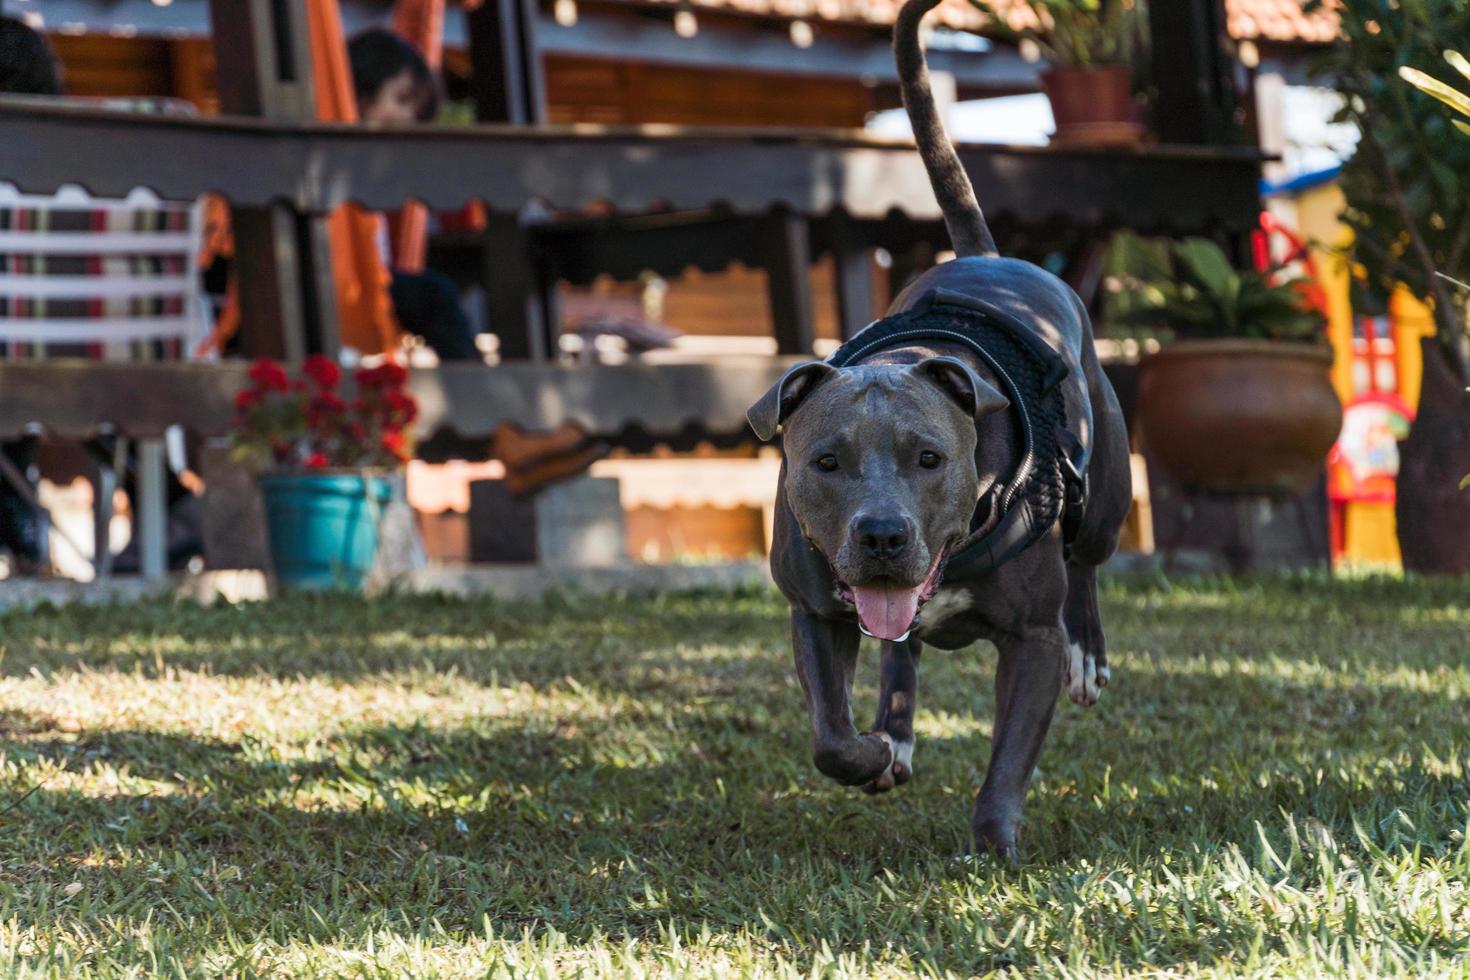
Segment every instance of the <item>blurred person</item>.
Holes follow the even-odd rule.
[[[58,96],[61,92],[61,75],[60,64],[44,37],[19,18],[0,16],[0,93],[47,96]]]
[[[347,45],[360,121],[373,125],[394,126],[430,121],[438,114],[439,85],[425,59],[411,44],[389,30],[371,29],[355,35]],[[449,277],[437,271],[411,272],[393,267],[386,220],[379,221],[378,246],[381,257],[391,271],[390,295],[396,317],[405,331],[420,336],[441,360],[477,360],[481,357],[474,340],[474,331],[461,305],[457,288]]]
[[[0,450],[11,465],[9,474],[0,473],[0,550],[9,550],[22,574],[36,572],[44,551],[44,527],[41,517],[7,476],[21,475],[34,491],[37,481],[35,462],[37,440],[33,437],[0,442]],[[24,22],[14,17],[0,17],[0,93],[55,97],[61,94],[61,66],[44,37]],[[7,271],[5,258],[0,256],[0,272]]]

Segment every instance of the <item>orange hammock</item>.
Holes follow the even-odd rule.
[[[418,49],[432,71],[438,71],[442,64],[444,12],[444,0],[398,0],[394,9],[392,30]],[[421,272],[424,268],[427,250],[428,209],[419,202],[409,202],[394,217],[392,242],[395,266],[409,272]]]
[[[376,247],[380,217],[347,205],[328,217],[328,237],[342,344],[365,354],[393,353],[402,331],[394,316],[389,293],[390,275]],[[316,93],[316,116],[320,121],[357,122],[357,108],[339,7],[336,0],[308,0],[309,38]],[[436,70],[442,58],[444,0],[399,0],[395,8],[394,28],[421,51]],[[427,240],[427,209],[413,202],[400,215],[394,244],[399,266],[413,272],[423,268]],[[225,201],[211,196],[206,203],[206,243],[200,261],[206,264],[218,255],[233,255],[233,242],[228,230],[228,209]],[[238,284],[232,277],[226,303],[214,330],[201,346],[200,354],[215,352],[240,328]]]

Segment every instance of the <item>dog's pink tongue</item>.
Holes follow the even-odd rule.
[[[920,588],[886,588],[869,586],[852,588],[859,618],[868,632],[881,639],[894,640],[902,636],[909,630],[918,612]]]

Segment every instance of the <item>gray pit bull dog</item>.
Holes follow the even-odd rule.
[[[992,758],[970,820],[974,844],[1013,861],[1025,794],[1062,686],[1079,704],[1092,705],[1109,676],[1097,601],[1096,567],[1112,554],[1131,499],[1127,438],[1115,394],[1098,365],[1086,309],[1068,285],[1032,264],[999,256],[969,181],[938,117],[918,36],[919,22],[938,0],[908,0],[895,25],[894,47],[906,109],[958,258],[923,273],[898,296],[890,310],[826,361],[797,365],[749,410],[748,421],[761,440],[781,437],[783,452],[771,560],[773,576],[790,602],[797,671],[809,705],[815,766],[839,782],[882,793],[912,778],[917,667],[922,644],[956,650],[984,637],[999,648]],[[850,692],[862,632],[881,640],[881,694],[873,729],[859,733],[852,719]]]

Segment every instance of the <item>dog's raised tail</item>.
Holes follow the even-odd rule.
[[[940,0],[907,0],[899,12],[894,28],[893,47],[903,100],[913,131],[915,140],[945,220],[957,256],[995,255],[998,251],[975,195],[973,187],[947,134],[931,90],[926,61],[919,37],[920,21]]]

